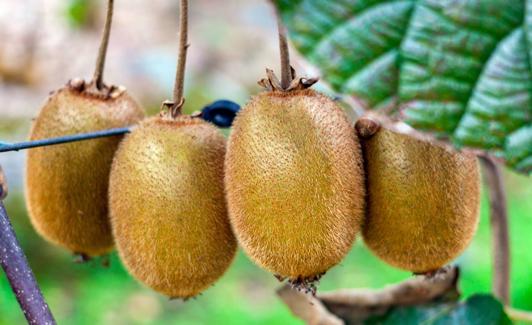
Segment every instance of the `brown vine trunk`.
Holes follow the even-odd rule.
[[[29,324],[42,325],[51,325],[56,324],[49,308],[42,295],[25,255],[18,242],[9,219],[5,208],[1,199],[0,200],[0,264],[5,272],[12,289]],[[7,187],[5,181],[1,168],[0,169],[0,199],[5,197]]]

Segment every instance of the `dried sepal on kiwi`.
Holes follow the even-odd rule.
[[[297,77],[295,69],[292,67],[290,67],[291,73],[291,81],[289,87],[285,89],[283,88],[279,79],[276,75],[272,69],[266,69],[267,77],[257,82],[262,87],[267,91],[282,91],[287,92],[299,90],[303,90],[312,87],[317,81],[318,83],[319,78],[311,78]]]
[[[121,86],[103,84],[103,87],[100,89],[97,88],[94,81],[88,82],[80,78],[72,78],[66,85],[71,91],[75,91],[82,95],[99,99],[104,100],[116,99],[126,91],[125,87]]]
[[[178,103],[172,100],[165,100],[161,105],[159,116],[163,119],[168,120],[174,120],[179,116],[182,114],[182,109],[185,103],[185,98],[181,98]],[[194,117],[200,117],[198,116],[191,116]]]

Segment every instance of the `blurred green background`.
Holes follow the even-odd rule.
[[[115,254],[110,256],[110,268],[103,267],[101,261],[95,260],[85,264],[75,264],[70,254],[43,241],[35,232],[29,223],[23,196],[23,178],[24,152],[0,154],[0,160],[9,179],[10,193],[5,203],[22,246],[59,324],[300,324],[274,294],[279,282],[269,274],[255,266],[241,253],[221,280],[199,297],[185,302],[169,300],[140,285],[128,275]],[[0,2],[0,140],[15,141],[24,139],[29,131],[30,123],[50,89],[58,87],[74,76],[91,76],[102,20],[103,1],[73,0],[48,0],[44,6],[42,1],[23,0]],[[254,82],[263,76],[265,67],[278,68],[275,27],[271,10],[263,0],[243,0],[221,1],[198,0],[193,2],[191,10],[191,44],[186,84],[187,110],[193,111],[216,99],[227,98],[244,104],[248,96],[259,91]],[[154,2],[132,0],[118,1],[105,79],[124,85],[141,101],[151,114],[156,113],[161,102],[170,94],[175,66],[177,18],[177,1],[165,0]],[[511,274],[512,306],[532,310],[532,184],[529,178],[506,172],[505,178],[509,202],[512,268]],[[320,291],[348,288],[369,287],[376,288],[411,277],[409,273],[396,270],[379,261],[358,240],[347,258],[324,277],[320,285]],[[472,244],[456,262],[462,269],[460,286],[465,296],[480,292],[489,292],[491,281],[491,250],[487,198],[483,191],[481,224]],[[0,272],[0,324],[21,324],[25,321],[4,274]],[[299,71],[311,74],[315,71],[295,56],[295,64]]]

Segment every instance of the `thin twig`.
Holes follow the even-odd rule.
[[[104,87],[103,78],[103,74],[105,63],[106,56],[110,35],[113,14],[113,10],[114,0],[108,0],[107,12],[105,24],[99,49],[94,73],[93,77],[93,81],[95,85],[98,90],[102,90]]]
[[[504,184],[500,168],[492,158],[488,157],[481,157],[480,159],[483,165],[485,173],[484,172],[485,181],[489,192],[490,214],[490,221],[492,233],[493,272],[492,289],[494,294],[504,305],[510,305],[510,259],[509,236],[506,194]]]
[[[279,42],[280,55],[281,63],[281,86],[284,90],[288,89],[293,79],[292,72],[290,64],[290,60],[288,44],[285,25],[283,25],[281,16],[278,10],[276,10],[276,17],[278,30]]]
[[[42,325],[49,325],[56,324],[49,308],[39,288],[25,255],[19,244],[2,201],[0,199],[0,263],[7,277],[12,289],[29,324]],[[4,175],[0,175],[0,181],[5,181]],[[0,188],[4,187],[2,182]]]
[[[132,127],[125,127],[123,128],[116,128],[97,131],[93,132],[70,135],[52,138],[30,141],[26,141],[12,144],[4,143],[0,143],[0,152],[16,151],[38,147],[67,143],[86,140],[104,137],[115,136],[122,135],[130,132]]]
[[[172,111],[172,115],[174,116],[179,114],[184,101],[183,95],[184,91],[184,83],[186,62],[187,50],[189,46],[188,41],[188,0],[180,0],[180,10],[179,17],[180,21],[179,32],[179,49],[177,63],[177,67],[174,86],[173,97],[174,110]]]

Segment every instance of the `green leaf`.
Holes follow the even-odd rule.
[[[448,324],[477,325],[498,325],[511,324],[512,322],[505,313],[502,304],[489,295],[475,295],[463,302],[459,303],[435,303],[427,305],[406,307],[401,307],[390,310],[386,315],[379,317],[375,317],[365,322],[368,324],[380,324],[384,325],[391,324],[403,324],[444,325]]]
[[[532,169],[532,128],[531,124],[521,128],[513,133],[507,138],[505,148],[507,158],[510,164],[516,166],[516,169],[525,171],[530,172]]]
[[[322,71],[322,77],[338,92],[355,96],[366,108],[376,109],[388,107],[399,109],[405,121],[416,128],[453,141],[455,145],[483,149],[492,154],[506,159],[509,165],[525,173],[532,172],[532,69],[532,19],[532,2],[517,0],[372,0],[277,0],[277,4],[295,47]]]
[[[476,84],[475,89],[467,105],[467,109],[454,133],[456,143],[473,146],[485,146],[489,148],[502,149],[507,136],[526,124],[529,119],[529,105],[531,101],[532,85],[529,62],[525,44],[525,36],[522,29],[518,28],[502,41],[486,64]]]

